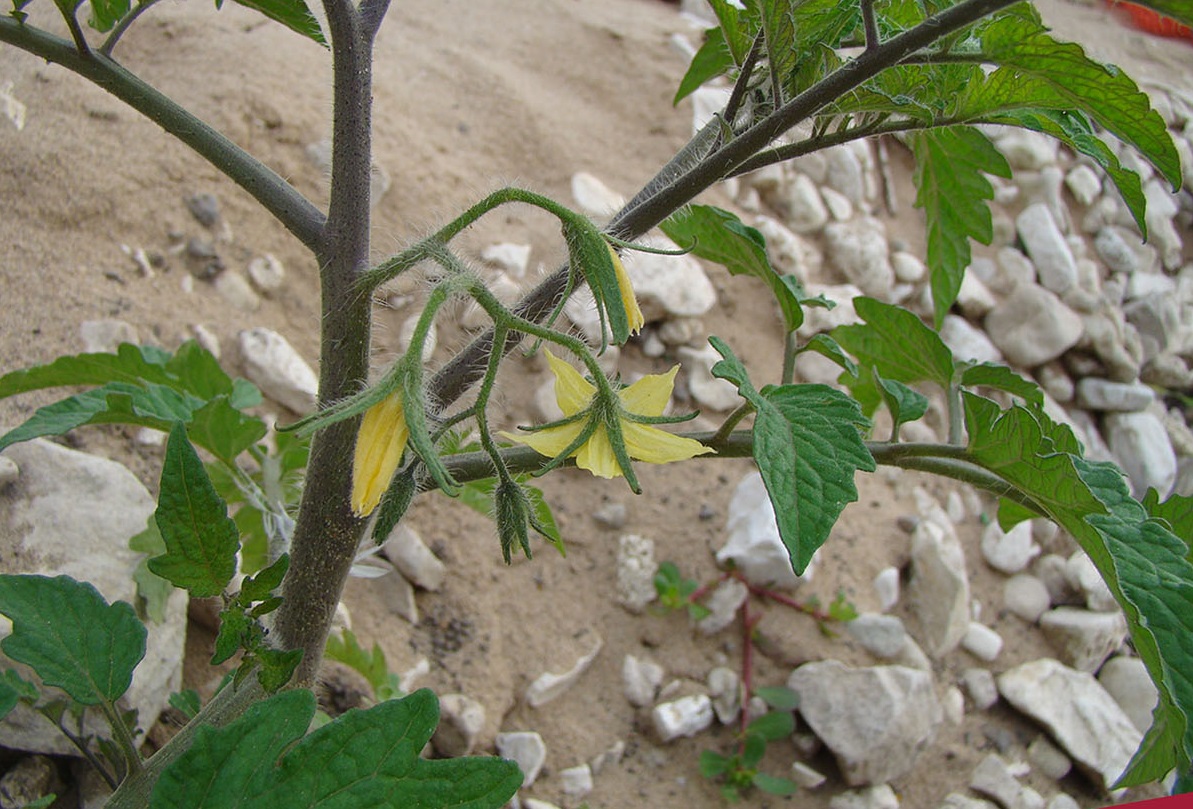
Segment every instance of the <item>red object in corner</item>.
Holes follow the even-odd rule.
[[[1114,809],[1193,809],[1193,794],[1184,794],[1165,798],[1119,805]]]
[[[1138,28],[1154,35],[1165,37],[1193,39],[1193,30],[1186,26],[1151,9],[1128,2],[1119,2],[1119,0],[1107,0],[1107,4],[1114,8],[1125,10],[1129,15],[1133,24]]]

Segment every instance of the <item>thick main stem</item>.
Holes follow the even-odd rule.
[[[321,268],[322,309],[319,402],[320,409],[354,394],[368,383],[371,296],[358,293],[357,281],[369,263],[372,70],[372,45],[376,27],[362,22],[358,11],[349,0],[328,0],[325,4],[333,49],[334,88],[331,196],[326,229],[316,254]],[[275,625],[277,640],[286,649],[302,649],[304,656],[293,681],[297,685],[312,685],[321,658],[327,634],[363,530],[363,522],[351,512],[349,476],[359,418],[338,422],[317,434],[312,444],[305,486],[291,550],[292,559]]]

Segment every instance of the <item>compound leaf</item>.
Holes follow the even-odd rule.
[[[884,378],[908,384],[928,380],[946,389],[951,383],[955,370],[951,353],[937,334],[907,310],[869,298],[860,297],[854,299],[855,310],[865,323],[840,326],[831,333],[840,346],[855,356],[862,366],[876,368]]]
[[[114,702],[129,688],[134,668],[144,656],[147,632],[130,605],[120,601],[110,606],[93,586],[64,576],[53,578],[34,575],[0,575],[0,613],[8,617],[13,625],[12,634],[0,642],[0,648],[10,659],[30,666],[46,685],[60,688],[79,704],[88,705]]]
[[[954,126],[916,132],[909,135],[916,162],[914,178],[917,189],[916,205],[925,211],[927,227],[927,263],[930,268],[936,323],[940,324],[956,299],[965,271],[971,260],[970,237],[989,245],[993,235],[992,217],[986,201],[993,199],[994,190],[986,174],[1011,177],[1011,170],[1005,159],[984,134],[972,127]]]
[[[353,710],[302,738],[316,710],[314,695],[306,690],[288,690],[252,706],[241,718],[222,729],[203,727],[197,734],[193,746],[165,770],[151,797],[151,809],[235,809],[239,807],[274,809],[376,807],[443,807],[447,809],[498,809],[518,790],[523,776],[515,763],[493,757],[427,761],[418,757],[438,722],[438,705],[434,694],[424,689],[399,700],[386,701],[367,710]]]
[[[165,554],[150,559],[148,565],[152,572],[199,598],[219,595],[235,574],[239,535],[235,524],[227,515],[227,507],[214,488],[202,462],[188,440],[185,428],[177,423],[171,431],[163,464],[158,505],[154,518],[167,549]]]

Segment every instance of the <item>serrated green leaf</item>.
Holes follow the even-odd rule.
[[[289,690],[256,704],[239,719],[221,730],[205,726],[197,733],[193,746],[166,769],[151,795],[151,809],[267,809],[383,807],[398,809],[421,806],[449,809],[499,809],[521,785],[523,775],[513,762],[495,758],[468,758],[430,761],[418,758],[438,722],[438,705],[433,693],[424,689],[399,700],[386,701],[369,709],[351,711],[302,738],[315,713],[315,697],[307,690]]]
[[[988,245],[993,237],[992,217],[987,202],[994,198],[994,190],[986,174],[1011,177],[1011,170],[1005,159],[983,133],[971,127],[953,126],[915,132],[909,135],[916,164],[913,178],[917,189],[916,206],[925,211],[927,231],[927,263],[930,269],[936,324],[940,324],[956,299],[964,273],[971,260],[970,237]]]
[[[728,0],[708,0],[709,4],[718,20],[721,32],[734,63],[739,65],[743,63],[751,47],[757,24],[756,16],[748,9],[744,12]]]
[[[260,665],[257,671],[258,681],[267,693],[275,693],[289,682],[302,658],[303,654],[301,649],[289,650],[284,650],[269,648],[260,648],[254,651],[254,656]]]
[[[999,502],[997,519],[1000,527],[1004,532],[1010,531],[1016,525],[1026,520],[1038,517],[1038,513],[1014,501],[1003,498]]]
[[[876,371],[872,371],[893,422],[892,441],[896,441],[901,426],[905,423],[915,421],[923,417],[928,410],[929,399],[900,381],[883,379]]]
[[[90,353],[60,357],[48,364],[11,372],[0,378],[0,398],[30,391],[54,387],[80,385],[103,385],[113,381],[137,385],[146,381],[170,386],[175,380],[164,368],[170,357],[169,353],[153,346],[140,346],[126,343],[119,346],[116,353]]]
[[[1013,106],[1044,108],[1058,110],[1075,109],[1089,116],[1100,126],[1139,151],[1176,190],[1181,184],[1180,160],[1164,120],[1152,109],[1147,95],[1140,91],[1132,79],[1115,66],[1100,64],[1088,57],[1080,45],[1057,41],[1047,34],[1037,12],[1029,4],[1021,3],[982,26],[979,34],[983,57],[1001,65],[976,91],[1016,100]]]
[[[4,719],[22,700],[32,703],[36,701],[39,695],[35,686],[22,678],[15,670],[7,669],[0,672],[0,720]]]
[[[168,704],[183,715],[188,721],[198,714],[201,708],[201,700],[198,692],[193,689],[187,689],[180,692],[171,693],[168,699]]]
[[[763,700],[766,704],[775,709],[785,711],[793,711],[798,707],[799,701],[798,693],[789,688],[780,686],[762,686],[754,689],[752,694]]]
[[[752,782],[755,787],[766,793],[778,796],[787,796],[795,794],[799,789],[798,785],[789,779],[769,775],[760,771],[753,776]]]
[[[167,549],[166,553],[148,560],[150,570],[198,598],[220,595],[235,573],[239,536],[235,524],[227,515],[227,506],[219,496],[207,475],[205,467],[188,440],[185,428],[177,423],[171,431],[163,464],[158,505],[154,518]]]
[[[60,688],[81,705],[112,703],[128,690],[133,670],[145,654],[146,630],[129,604],[121,602],[109,605],[93,586],[64,576],[53,578],[30,575],[0,575],[0,612],[12,621],[13,633],[0,642],[0,648],[10,659],[30,666],[46,685]]]
[[[753,720],[747,725],[746,732],[757,734],[769,741],[777,741],[790,736],[795,730],[794,716],[790,712],[774,711],[762,715]]]
[[[247,638],[252,622],[243,607],[234,604],[231,608],[221,610],[219,618],[220,622],[216,638],[213,645],[213,655],[211,659],[211,665],[218,665],[226,661],[237,653]]]
[[[844,351],[838,343],[828,334],[820,333],[812,337],[799,351],[813,351],[837,363],[848,374],[856,377],[858,373],[858,366]]]
[[[317,19],[310,11],[304,0],[235,0],[238,4],[256,11],[325,47],[327,44]]]
[[[238,598],[242,603],[246,604],[266,599],[275,590],[280,586],[289,567],[290,559],[289,554],[282,554],[275,562],[243,582]]]
[[[694,56],[673,98],[673,105],[677,104],[705,83],[728,72],[734,65],[733,57],[730,53],[722,30],[720,27],[706,30],[703,43]]]
[[[993,363],[982,363],[965,368],[962,373],[960,382],[963,387],[985,387],[1004,391],[1020,398],[1033,407],[1044,407],[1043,393],[1037,384],[1016,374],[1006,366]]]
[[[268,431],[264,422],[259,418],[244,413],[232,406],[227,396],[221,395],[207,402],[192,412],[186,423],[189,436],[194,443],[209,451],[222,461],[231,465],[239,455],[264,437]]]
[[[795,7],[799,4],[786,0],[761,0],[761,21],[764,34],[768,67],[775,75],[781,78],[787,76],[794,70],[799,54],[797,48],[797,28]]]
[[[130,8],[129,0],[91,0],[90,4],[91,12],[88,18],[87,22],[90,27],[100,32],[110,31],[121,18],[129,12]]]
[[[951,353],[938,334],[907,310],[869,298],[860,297],[854,299],[855,310],[865,323],[839,326],[830,335],[863,366],[877,368],[883,377],[907,384],[928,381],[947,389],[953,379],[954,365]]]
[[[1180,538],[1188,545],[1193,547],[1193,497],[1186,496],[1176,493],[1171,494],[1168,499],[1161,503],[1156,489],[1149,488],[1142,501],[1143,506],[1151,517],[1165,520],[1175,535]],[[1193,561],[1193,554],[1190,554],[1190,560]]]
[[[767,284],[778,303],[783,316],[786,331],[795,331],[804,321],[803,304],[826,305],[822,296],[807,296],[795,277],[778,273],[771,265],[767,255],[765,238],[757,229],[744,225],[736,215],[714,206],[704,205],[692,205],[674,214],[659,225],[666,235],[678,244],[690,246],[694,255],[723,265],[733,275],[743,275],[755,277]]]

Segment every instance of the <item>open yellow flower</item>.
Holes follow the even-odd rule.
[[[622,410],[618,422],[627,454],[631,459],[659,464],[682,460],[714,451],[700,443],[633,420],[633,416],[656,418],[662,415],[671,394],[678,365],[664,374],[646,376],[618,393]],[[568,363],[546,351],[547,359],[556,378],[555,391],[558,403],[566,418],[583,412],[592,405],[597,390]],[[614,478],[624,474],[615,454],[605,423],[597,424],[590,437],[573,454],[578,466],[602,478]],[[589,419],[582,419],[526,434],[500,433],[505,437],[527,445],[544,456],[556,457],[568,449],[588,427]]]
[[[622,304],[626,312],[630,335],[638,334],[644,324],[644,317],[636,298],[629,276],[617,252],[610,246],[609,248],[614,267]]]
[[[365,412],[362,418],[355,447],[352,484],[351,505],[357,517],[366,517],[375,510],[395,474],[406,446],[409,436],[400,393],[394,393]]]

